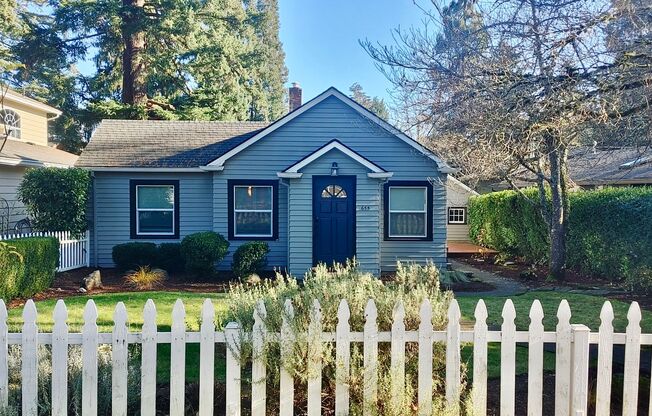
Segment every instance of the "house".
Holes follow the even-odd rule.
[[[267,241],[271,250],[267,264],[301,275],[318,262],[342,262],[355,256],[363,269],[376,273],[393,270],[397,260],[445,264],[446,260],[446,178],[451,169],[434,154],[336,89],[330,88],[307,103],[300,105],[300,89],[295,86],[290,92],[291,113],[270,124],[258,122],[210,122],[105,120],[97,128],[76,165],[93,171],[92,238],[92,262],[101,267],[112,267],[111,251],[114,245],[130,241],[177,241],[191,233],[212,230],[225,236],[231,243],[229,255],[218,267],[230,268],[232,252],[241,244],[253,240]]]
[[[48,137],[48,122],[61,114],[60,110],[36,100],[27,97],[9,89],[3,97],[0,109],[0,235],[14,230],[16,223],[25,218],[26,214],[23,206],[16,196],[18,187],[27,168],[51,166],[62,167],[71,167],[76,162],[77,156],[49,146]]]
[[[447,240],[449,243],[460,242],[470,242],[468,219],[468,203],[470,197],[478,195],[478,193],[451,175],[449,175],[447,182]]]

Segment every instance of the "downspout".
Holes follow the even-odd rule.
[[[290,234],[289,236],[290,224],[290,184],[284,179],[280,178],[279,183],[287,189],[286,200],[287,200],[286,204],[287,208],[286,219],[287,223],[286,224],[286,272],[289,272],[290,258]]]
[[[98,262],[98,252],[97,221],[97,212],[96,183],[95,172],[91,171],[91,176],[92,180],[91,184],[92,188],[92,197],[93,221],[92,225],[93,243],[93,266],[97,268]]]
[[[385,202],[384,199],[384,185],[388,182],[390,178],[383,178],[379,181],[378,218],[379,222],[378,235],[379,241],[378,264],[378,278],[380,278],[382,271],[382,256],[384,241],[384,231],[383,233],[384,225],[384,214],[385,216],[384,207]]]

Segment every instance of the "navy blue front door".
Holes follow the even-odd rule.
[[[313,176],[313,264],[324,263],[331,265],[335,262],[343,263],[348,259],[352,259],[355,255],[355,202],[356,176]]]

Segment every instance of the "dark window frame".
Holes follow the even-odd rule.
[[[279,197],[278,196],[279,180],[245,179],[231,179],[227,181],[228,205],[228,240],[233,241],[273,241],[278,240]],[[234,186],[272,186],[272,236],[235,236],[234,205]]]
[[[179,184],[179,180],[155,180],[133,179],[130,182],[130,238],[142,240],[145,239],[179,239],[180,221],[180,215]],[[173,234],[138,234],[136,219],[137,211],[137,186],[173,186],[174,190],[173,227]]]
[[[433,195],[433,185],[428,181],[424,181],[392,180],[385,183],[384,188],[384,199],[383,203],[384,207],[384,241],[433,241],[433,204],[434,200]],[[426,195],[427,199],[426,204],[426,236],[422,237],[411,237],[389,236],[389,219],[390,215],[389,204],[389,195],[391,187],[413,187],[426,188]]]
[[[447,224],[452,225],[467,225],[468,220],[467,213],[467,207],[460,206],[456,206],[454,207],[452,206],[447,208]],[[464,218],[463,222],[451,222],[450,217],[450,212],[452,209],[461,210],[463,211],[463,218]]]

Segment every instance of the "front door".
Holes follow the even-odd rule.
[[[352,259],[355,255],[355,202],[356,176],[313,176],[313,264],[324,263],[331,265],[335,262],[343,263],[348,259]]]

